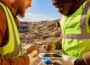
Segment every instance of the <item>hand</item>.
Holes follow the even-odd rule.
[[[38,56],[40,52],[39,48],[36,46],[31,46],[31,47],[27,49],[27,54],[29,57],[30,61],[30,65],[36,60],[37,60]]]
[[[74,65],[74,63],[75,59],[70,56],[62,55],[61,64],[64,65]]]
[[[36,46],[34,45],[30,47],[27,49],[27,54],[31,53],[35,50],[37,50],[37,54],[34,55],[34,58],[36,55],[37,57],[40,52],[39,48]]]
[[[38,56],[34,56],[39,52],[36,50],[32,51],[30,54],[26,55],[29,57],[30,63],[29,65],[31,65],[36,59],[37,61]]]
[[[56,44],[52,43],[51,43],[47,45],[46,50],[50,51],[55,50],[56,46]]]
[[[23,55],[27,54],[27,49],[33,46],[32,45],[32,44],[23,43],[21,44],[22,52]]]

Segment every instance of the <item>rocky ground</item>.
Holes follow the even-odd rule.
[[[22,48],[27,45],[28,46],[33,45],[37,45],[39,48],[41,53],[42,52],[47,52],[47,53],[49,52],[45,50],[44,46],[47,44],[52,43],[57,43],[60,39],[61,41],[60,35],[61,37],[61,31],[59,23],[59,20],[56,20],[52,21],[48,21],[34,22],[26,23],[24,22],[20,24],[22,25],[18,26],[21,42],[22,44]],[[42,63],[41,62],[41,58],[39,58],[32,64],[35,65],[60,65],[60,60],[56,60],[54,59],[53,61],[52,59],[50,64]],[[54,51],[50,51],[49,53],[60,53],[61,55],[61,50],[52,50]]]

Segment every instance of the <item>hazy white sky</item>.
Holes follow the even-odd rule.
[[[57,12],[57,10],[52,4],[52,0],[32,0],[32,7],[27,9],[26,13],[24,18],[18,18],[22,21],[36,21],[34,22],[38,21],[47,20],[52,20],[61,18],[61,14]]]

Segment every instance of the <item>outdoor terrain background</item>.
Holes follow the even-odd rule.
[[[44,46],[47,44],[52,43],[56,43],[59,38],[60,38],[61,34],[61,30],[59,22],[59,19],[51,21],[47,21],[33,22],[29,22],[23,21],[25,22],[21,22],[20,26],[18,26],[18,28],[19,32],[22,45],[22,50],[23,48],[23,47],[27,46],[27,47],[31,45],[37,45],[39,48],[41,52],[48,52],[48,51],[45,50]],[[60,65],[60,61],[58,60],[52,60],[52,63],[51,64],[41,63],[41,58],[37,58],[39,59],[32,64],[35,65]],[[60,53],[61,55],[61,49],[59,50],[54,50],[49,52],[50,53]]]

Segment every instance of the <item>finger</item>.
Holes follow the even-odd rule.
[[[37,50],[34,50],[31,54],[32,57],[36,55],[38,53]]]
[[[38,52],[35,56],[37,56],[40,52],[39,48],[36,46],[31,46],[31,47],[27,49],[27,54],[31,53],[35,50],[39,51]]]

